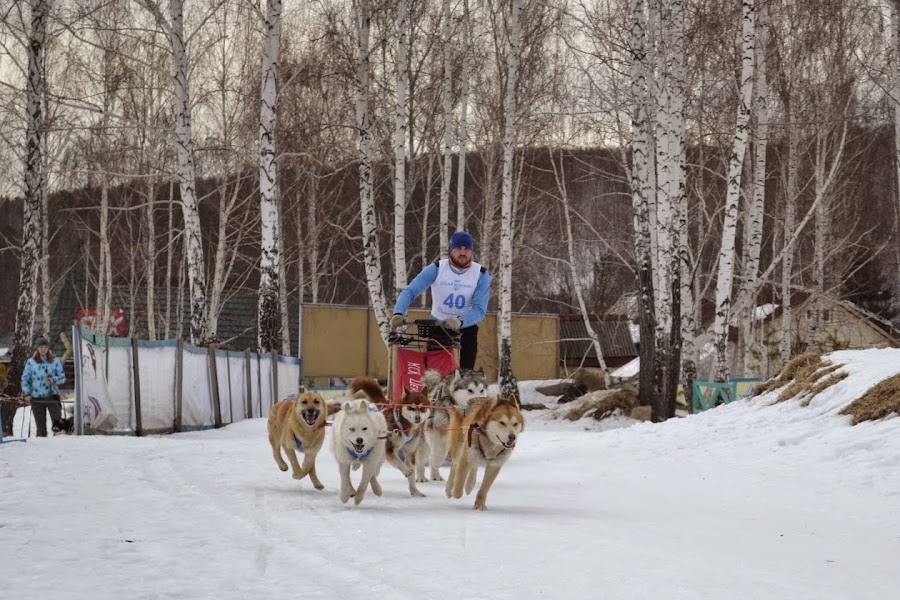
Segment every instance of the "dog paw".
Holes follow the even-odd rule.
[[[416,482],[419,483],[426,483],[430,480],[428,478],[423,475],[421,476],[417,476],[416,478]]]
[[[439,474],[441,473],[432,473],[431,477],[432,481],[444,481],[444,478]]]
[[[288,470],[288,466],[286,464],[282,465],[279,464],[278,466],[281,471],[284,472]]]
[[[364,497],[364,494],[356,494],[354,498],[355,505],[359,505],[362,501]]]
[[[426,495],[417,489],[413,490],[411,490],[411,496],[414,497],[426,497]]]
[[[487,510],[487,505],[483,502],[476,501],[473,508],[476,510],[483,511]]]
[[[315,489],[320,490],[322,490],[326,487],[320,482],[316,482],[313,484]]]
[[[340,499],[342,503],[346,503],[353,494],[340,494]]]
[[[305,475],[304,473],[300,472],[293,472],[292,475],[293,478],[298,480],[302,479]]]

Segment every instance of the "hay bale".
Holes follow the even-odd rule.
[[[850,374],[845,371],[844,372],[836,373],[814,385],[809,391],[809,397],[804,400],[803,406],[808,406],[813,398],[822,391],[846,378]]]
[[[811,364],[817,364],[821,363],[821,355],[813,353],[806,353],[797,356],[790,360],[776,377],[762,384],[758,387],[757,396],[771,390],[776,389],[785,385],[793,380],[797,372]]]
[[[808,405],[812,397],[844,378],[846,374],[842,376],[836,375],[820,381],[827,376],[832,374],[844,365],[834,364],[824,361],[817,357],[818,362],[812,361],[797,370],[790,385],[780,393],[778,400],[780,402],[805,394],[810,394],[804,405]]]
[[[555,396],[564,395],[568,389],[572,387],[574,383],[570,380],[566,380],[554,384],[536,387],[535,390],[539,393],[546,396]]]
[[[870,421],[882,419],[893,413],[900,413],[900,373],[884,380],[872,387],[860,398],[854,401],[844,408],[840,414],[852,416],[854,425],[864,421]]]
[[[652,408],[649,406],[636,406],[631,410],[630,417],[636,420],[647,422],[651,421],[652,413]]]
[[[604,374],[601,372],[590,371],[583,368],[578,368],[572,377],[573,381],[578,385],[582,386],[589,392],[599,391],[607,389]]]
[[[583,385],[572,382],[565,388],[561,396],[557,398],[556,403],[561,404],[568,403],[574,401],[588,393],[587,388]]]
[[[603,397],[597,404],[592,416],[596,420],[601,420],[613,414],[618,410],[623,414],[630,416],[632,412],[638,405],[638,397],[634,392],[627,390],[617,390]]]

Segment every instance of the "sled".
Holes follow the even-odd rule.
[[[400,401],[405,387],[412,391],[420,391],[423,386],[423,376],[427,369],[437,370],[443,377],[458,368],[459,360],[460,336],[459,332],[443,328],[434,319],[419,319],[407,324],[399,330],[393,331],[389,334],[388,392],[387,397],[391,403]]]

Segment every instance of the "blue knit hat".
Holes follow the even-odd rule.
[[[472,236],[468,233],[464,231],[457,231],[451,237],[448,249],[451,251],[456,248],[461,247],[467,248],[474,251],[474,242]]]

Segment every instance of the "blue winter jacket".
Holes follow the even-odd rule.
[[[46,398],[59,393],[58,386],[66,381],[62,365],[57,357],[50,361],[42,355],[38,361],[33,357],[28,359],[21,380],[22,395],[37,398]],[[52,386],[48,381],[48,377],[53,377],[55,382]]]

